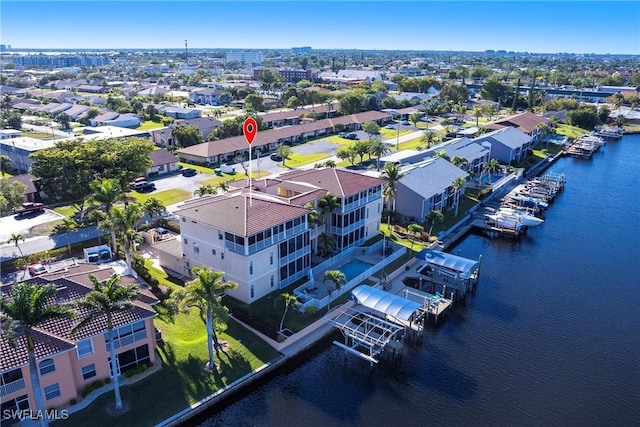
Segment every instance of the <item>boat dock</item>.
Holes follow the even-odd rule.
[[[575,157],[586,158],[591,158],[593,154],[599,150],[602,146],[606,144],[606,140],[600,137],[595,134],[590,134],[578,138],[570,145],[564,151],[565,154],[570,155]]]

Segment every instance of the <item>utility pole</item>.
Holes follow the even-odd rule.
[[[186,39],[185,41],[185,58],[186,66],[190,65],[188,63],[188,44]]]

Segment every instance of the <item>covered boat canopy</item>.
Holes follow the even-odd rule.
[[[382,313],[404,321],[408,321],[414,313],[418,312],[422,305],[390,293],[367,285],[361,285],[352,290],[352,299],[359,304]]]
[[[424,249],[416,255],[416,258],[424,260],[432,266],[452,272],[466,279],[471,277],[472,273],[478,269],[479,261],[468,259],[447,253],[442,252],[429,249]]]

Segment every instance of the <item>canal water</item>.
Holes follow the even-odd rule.
[[[568,183],[547,211],[545,224],[532,229],[519,240],[494,239],[472,233],[451,250],[471,259],[483,255],[481,279],[477,292],[439,328],[427,330],[423,345],[406,348],[401,364],[379,363],[371,372],[367,363],[349,355],[345,360],[344,351],[328,344],[320,347],[316,353],[225,407],[212,408],[202,426],[415,426],[432,425],[465,426],[491,425],[508,426],[621,426],[640,425],[640,135],[632,135],[607,145],[590,160],[560,159],[549,171],[566,174]]]

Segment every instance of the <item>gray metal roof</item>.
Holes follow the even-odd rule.
[[[469,174],[442,158],[436,158],[431,162],[423,165],[419,165],[412,169],[406,172],[405,176],[399,180],[399,184],[404,186],[422,197],[426,199],[438,194],[442,194],[451,185],[457,177],[466,178]]]
[[[352,290],[352,299],[356,302],[366,307],[404,321],[408,321],[414,313],[418,312],[422,306],[418,303],[367,285],[361,285]]]
[[[471,274],[478,266],[478,261],[469,259],[446,253],[429,249],[424,249],[416,255],[416,258],[424,260],[430,264],[435,266],[444,268],[458,274],[463,278],[469,278]]]
[[[519,130],[512,127],[507,127],[488,133],[474,139],[475,142],[487,141],[491,143],[499,143],[509,148],[516,149],[526,144],[531,140],[531,136]]]

